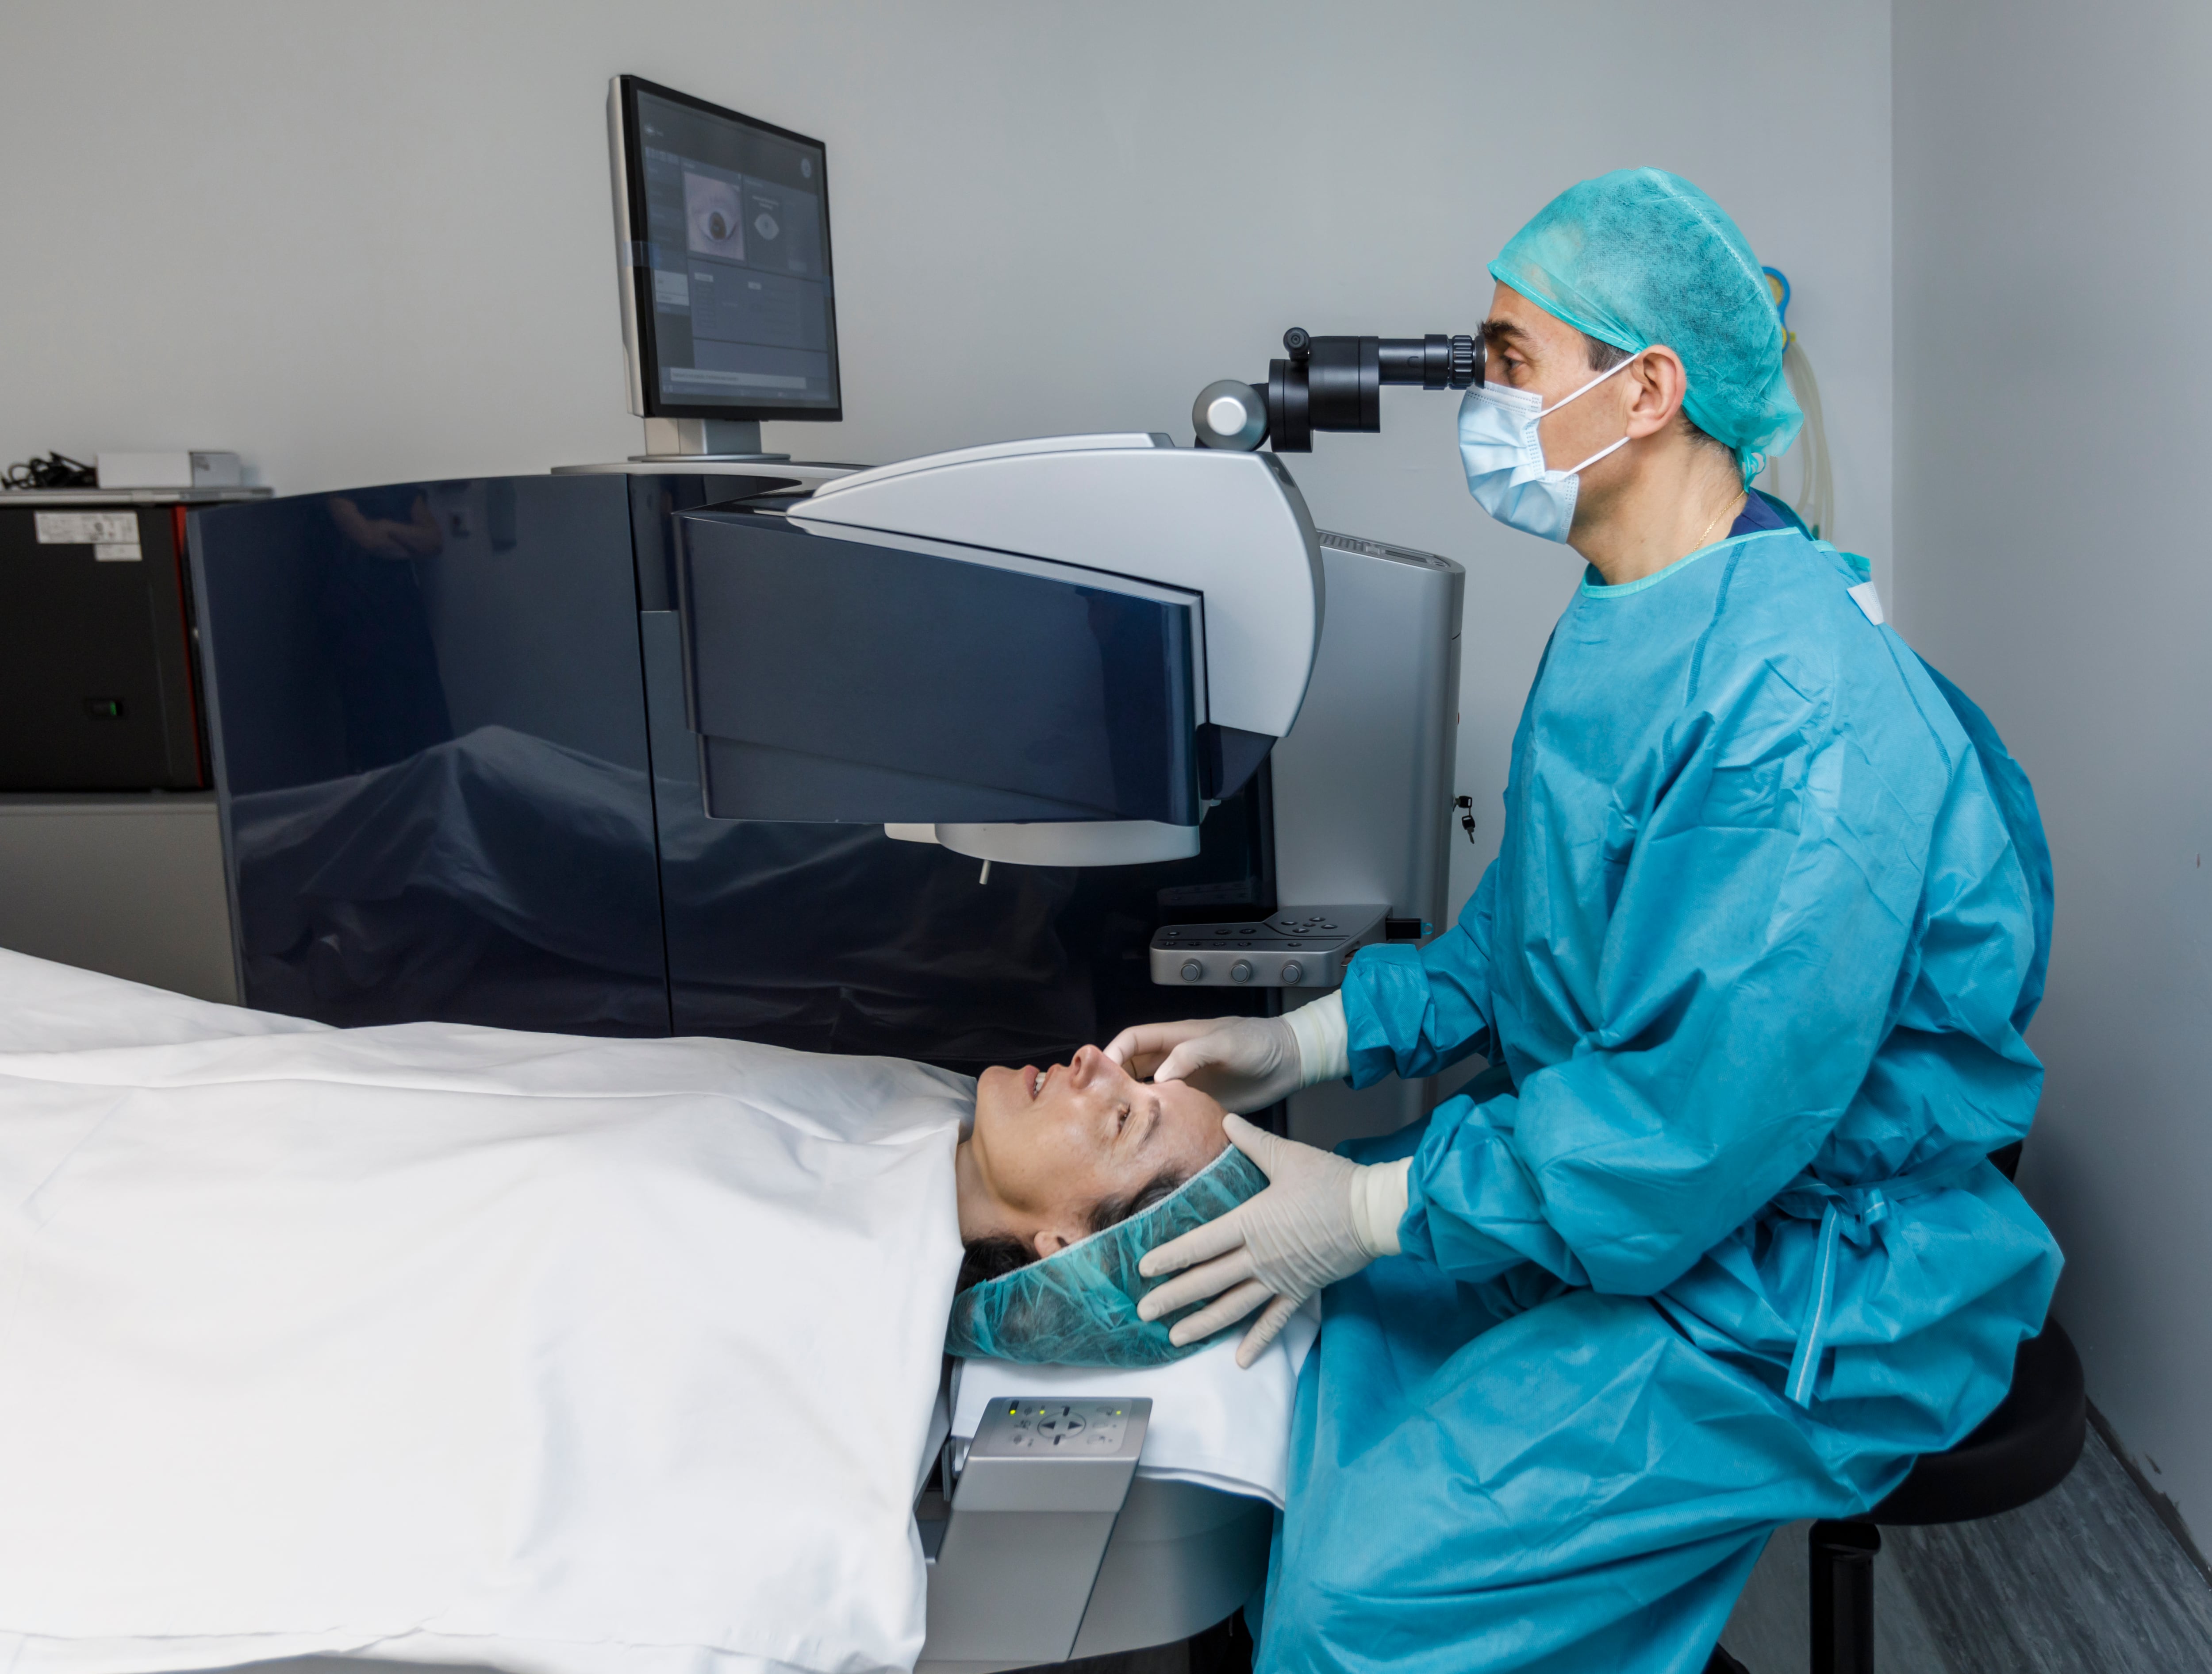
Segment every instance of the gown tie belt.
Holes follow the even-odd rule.
[[[1832,1320],[1834,1287],[1844,1240],[1860,1249],[1869,1249],[1882,1233],[1895,1204],[1961,1184],[1984,1160],[1978,1155],[1963,1162],[1947,1162],[1865,1185],[1838,1185],[1803,1172],[1772,1200],[1772,1206],[1784,1214],[1820,1223],[1811,1293],[1784,1385],[1785,1397],[1798,1405],[1810,1408]]]

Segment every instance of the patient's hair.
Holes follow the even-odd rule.
[[[963,1291],[977,1284],[1003,1277],[1039,1259],[1032,1244],[1010,1235],[996,1234],[966,1242],[955,1292]],[[1158,1172],[1132,1195],[1103,1198],[1094,1205],[1088,1218],[1090,1233],[1099,1233],[1160,1202],[1188,1183],[1188,1173],[1171,1166]]]

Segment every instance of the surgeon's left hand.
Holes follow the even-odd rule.
[[[1139,1270],[1146,1278],[1191,1269],[1149,1292],[1138,1305],[1139,1316],[1149,1322],[1208,1298],[1218,1299],[1173,1326],[1170,1340],[1179,1347],[1204,1339],[1266,1305],[1238,1346],[1238,1366],[1249,1367],[1301,1306],[1328,1285],[1357,1272],[1376,1257],[1399,1253],[1398,1225],[1407,1209],[1411,1160],[1363,1166],[1318,1148],[1274,1135],[1232,1114],[1223,1124],[1232,1142],[1267,1173],[1270,1184],[1239,1207],[1146,1254]]]

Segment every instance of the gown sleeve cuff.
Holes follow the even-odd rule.
[[[1284,1020],[1290,1029],[1297,1049],[1301,1086],[1309,1087],[1349,1074],[1348,1032],[1340,991],[1334,992],[1285,1014]]]

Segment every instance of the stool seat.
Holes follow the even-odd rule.
[[[2079,1354],[2054,1319],[2037,1336],[2022,1341],[2017,1351],[2011,1387],[2004,1400],[1963,1442],[1944,1452],[1921,1456],[1898,1488],[1866,1514],[1865,1520],[1877,1525],[1919,1525],[1977,1520],[2023,1507],[2057,1486],[2072,1469],[2084,1446],[2087,1405]]]

